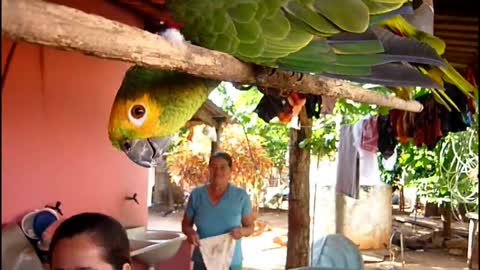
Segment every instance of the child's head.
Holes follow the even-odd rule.
[[[51,241],[49,251],[49,262],[52,270],[63,269],[85,269],[108,270],[127,270],[131,269],[131,262],[129,246],[129,241],[125,231],[120,223],[111,217],[98,213],[82,213],[71,217],[62,222],[56,230]]]

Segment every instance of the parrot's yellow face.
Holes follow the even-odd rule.
[[[117,99],[112,108],[108,129],[110,141],[112,142],[113,146],[120,149],[123,141],[127,139],[146,139],[154,136],[157,131],[160,130],[160,125],[159,118],[162,112],[162,106],[149,96],[148,91],[139,97],[132,99]]]
[[[157,162],[161,159],[164,152],[169,143],[170,139],[168,136],[159,137],[158,134],[163,129],[160,119],[165,108],[151,96],[149,91],[145,91],[138,96],[117,96],[112,107],[110,118],[108,131],[110,140],[113,146],[121,150],[133,161],[139,165],[146,167],[156,166]]]
[[[184,73],[161,71],[137,66],[133,66],[127,71],[117,94],[111,110],[108,130],[109,138],[113,146],[126,154],[129,159],[142,166],[147,167],[155,166],[161,162],[163,155],[168,148],[171,136],[175,134],[190,119],[206,100],[210,92],[217,86],[219,82],[197,78]]]

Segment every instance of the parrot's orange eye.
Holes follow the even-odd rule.
[[[131,114],[133,118],[138,119],[142,118],[145,114],[146,111],[144,106],[142,105],[134,105],[131,110]]]
[[[134,104],[130,109],[128,112],[128,118],[131,123],[137,127],[141,127],[146,119],[147,114],[147,110],[145,105],[143,104]]]

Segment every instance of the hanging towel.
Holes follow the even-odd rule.
[[[361,148],[367,151],[375,153],[378,151],[378,132],[377,117],[373,116],[368,119],[364,121],[363,120],[362,129],[361,144]]]
[[[343,125],[340,129],[340,140],[338,152],[337,172],[336,191],[339,193],[341,193],[353,198],[358,199],[359,191],[359,155],[354,143],[353,130],[353,126],[349,125]]]
[[[366,131],[365,126],[370,125],[371,119],[375,119],[376,123],[376,116],[372,117],[368,116],[360,120],[354,124],[352,129],[353,135],[353,144],[356,149],[358,153],[358,165],[359,185],[376,185],[381,184],[380,173],[377,158],[377,152],[371,152],[364,149],[362,144],[364,143],[365,137],[372,136],[372,131]],[[378,131],[375,131],[376,134],[377,132],[375,144],[377,143],[378,139]],[[376,125],[374,129],[377,129]]]
[[[207,270],[228,270],[230,266],[233,257],[235,246],[235,241],[228,233],[220,235],[206,238],[200,240],[200,244],[199,248],[202,255],[203,261],[205,265]]]

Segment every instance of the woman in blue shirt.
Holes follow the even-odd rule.
[[[241,238],[251,235],[254,230],[254,218],[252,214],[252,209],[249,197],[245,190],[235,186],[229,182],[232,171],[232,159],[227,153],[221,152],[217,152],[211,156],[209,164],[209,182],[205,185],[194,189],[190,195],[182,222],[182,232],[186,235],[189,242],[195,246],[192,258],[194,265],[193,270],[206,270],[199,248],[200,239],[228,233],[236,240],[234,253],[230,267],[231,270],[238,270],[242,269],[242,261]],[[194,224],[198,230],[193,229]]]

